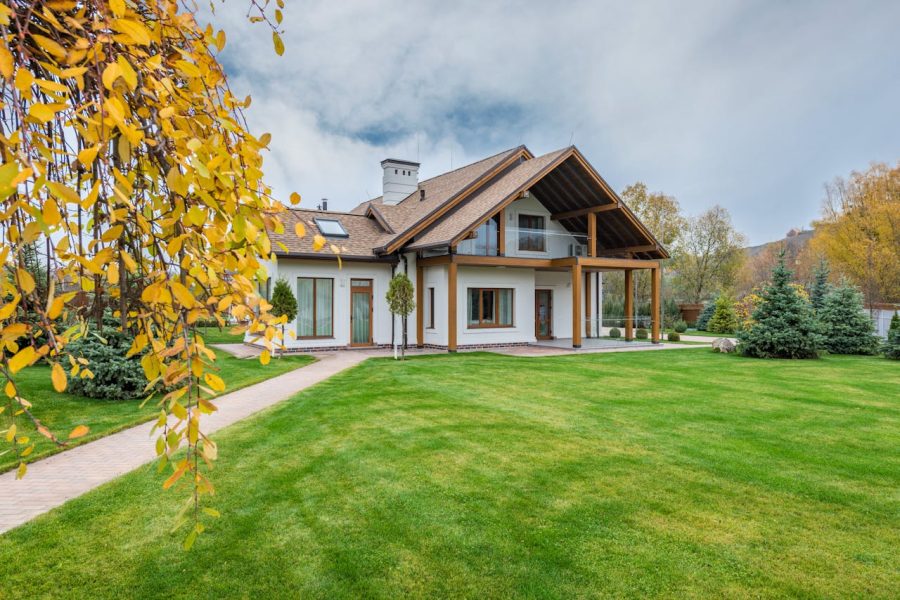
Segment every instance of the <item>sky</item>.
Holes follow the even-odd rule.
[[[254,133],[271,132],[273,138],[264,168],[276,195],[285,199],[296,190],[310,209],[327,197],[330,209],[347,210],[381,193],[381,160],[388,157],[419,161],[420,180],[524,143],[536,156],[574,143],[617,191],[636,181],[677,198],[686,214],[695,215],[718,203],[728,209],[736,227],[753,245],[781,238],[792,227],[807,227],[819,214],[825,183],[875,161],[896,163],[900,158],[900,1],[685,1],[606,2],[596,1],[501,1],[287,0],[283,25],[286,53],[276,56],[266,24],[249,24],[245,0],[229,0],[216,8],[215,25],[226,30],[229,44],[220,56],[236,94],[253,96],[246,116]]]

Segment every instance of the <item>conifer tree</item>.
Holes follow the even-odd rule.
[[[288,283],[283,279],[279,278],[276,283],[273,292],[272,297],[270,313],[278,318],[285,317],[281,325],[282,335],[282,341],[280,351],[280,356],[283,356],[286,324],[296,319],[298,308],[297,300],[292,291]]]
[[[857,288],[843,281],[840,286],[834,288],[825,296],[818,314],[824,337],[824,346],[829,352],[837,354],[857,354],[869,355],[877,353],[879,341],[874,332],[874,323],[864,311],[862,294]]]
[[[810,302],[813,308],[817,312],[822,309],[826,296],[829,292],[831,287],[828,282],[828,278],[830,274],[830,268],[827,260],[821,259],[814,271],[814,281],[810,291]]]
[[[714,306],[714,312],[707,325],[707,330],[714,333],[727,334],[732,334],[738,329],[738,319],[731,298],[726,294],[720,294],[717,299]]]
[[[801,297],[796,288],[790,284],[792,275],[784,263],[783,251],[773,272],[772,279],[764,288],[761,301],[753,313],[754,324],[750,328],[739,332],[740,350],[744,355],[761,358],[816,358],[822,345],[820,326],[814,316],[811,305]]]
[[[883,348],[884,355],[889,359],[900,360],[900,313],[895,313],[892,318],[888,333],[887,340]]]
[[[718,298],[718,294],[716,294],[705,304],[703,309],[701,312],[695,325],[698,330],[705,331],[712,316],[715,310],[716,301]]]

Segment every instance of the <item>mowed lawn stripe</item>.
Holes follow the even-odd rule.
[[[414,596],[488,597],[655,596],[893,596],[900,568],[896,550],[900,481],[900,368],[881,358],[834,357],[802,362],[765,361],[718,355],[702,349],[540,358],[471,354],[414,357],[404,362],[372,359],[219,434],[220,461],[212,476],[219,491],[214,503],[224,514],[187,554],[179,549],[183,533],[168,532],[183,495],[159,490],[161,479],[150,468],[132,473],[0,538],[0,578],[9,597],[40,595],[67,597],[201,597],[246,596],[383,597]]]

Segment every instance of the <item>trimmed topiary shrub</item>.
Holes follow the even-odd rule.
[[[614,327],[609,330],[609,337],[612,338],[619,338],[621,337],[621,333],[619,329]]]
[[[270,313],[277,317],[285,317],[285,323],[281,324],[282,339],[280,345],[280,350],[279,357],[283,356],[287,339],[285,335],[287,324],[293,322],[297,315],[298,309],[298,302],[286,280],[279,278],[276,282],[272,296],[271,304],[272,306]]]
[[[674,342],[680,341],[680,335],[677,331],[673,331],[668,334],[668,340]]]
[[[714,333],[725,334],[732,334],[738,329],[738,320],[731,298],[726,294],[721,294],[716,300],[714,312],[707,325],[707,330]]]
[[[703,309],[700,314],[696,323],[696,329],[703,331],[707,330],[707,326],[715,311],[716,300],[718,299],[718,295],[715,295],[705,304]]]
[[[89,361],[80,374],[69,378],[68,391],[74,394],[95,398],[113,400],[124,400],[144,397],[150,392],[145,390],[148,382],[140,362],[141,354],[126,358],[125,356],[131,346],[131,338],[112,327],[104,327],[99,334],[92,332],[65,347],[74,357],[83,357]],[[92,377],[85,376],[85,369],[94,375]]]
[[[741,352],[746,356],[762,358],[816,358],[822,345],[819,322],[815,319],[811,306],[790,283],[792,273],[785,267],[783,251],[773,272],[772,279],[762,292],[760,301],[753,314],[753,324],[739,334]]]
[[[635,337],[636,339],[645,340],[649,338],[647,329],[643,328],[638,328],[635,332]]]
[[[679,333],[683,333],[687,331],[688,326],[686,322],[684,320],[680,320],[675,323],[674,328],[675,332]]]
[[[835,354],[849,354],[870,355],[878,353],[880,342],[874,331],[873,322],[864,311],[862,295],[857,288],[844,282],[839,286],[832,288],[825,296],[817,312],[824,337],[824,348]]]

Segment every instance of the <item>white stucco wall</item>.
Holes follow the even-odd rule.
[[[458,329],[457,342],[459,346],[471,345],[534,342],[534,281],[535,273],[534,269],[459,266],[457,278],[457,319]],[[468,289],[486,287],[510,288],[514,290],[513,328],[469,328],[467,323],[468,297]]]
[[[296,296],[297,290],[297,278],[302,277],[325,277],[334,279],[333,300],[333,337],[324,339],[292,339],[289,335],[286,344],[288,348],[308,348],[342,346],[348,346],[350,342],[350,280],[354,278],[373,279],[373,321],[372,326],[373,340],[374,344],[389,344],[391,340],[391,316],[384,298],[391,278],[391,265],[382,263],[369,263],[344,261],[340,268],[336,260],[314,260],[281,258],[277,264],[269,268],[269,274],[273,282],[280,278],[286,278]],[[410,321],[410,341],[414,343],[415,331],[414,316]],[[296,320],[292,325],[296,334]],[[397,334],[399,339],[400,331],[398,327]],[[250,340],[249,334],[245,339]]]
[[[507,229],[505,255],[536,258],[556,258],[569,256],[569,245],[575,243],[584,243],[584,240],[576,240],[559,222],[550,220],[551,214],[532,192],[529,198],[524,198],[511,203],[506,210],[506,223]],[[546,230],[545,247],[545,252],[519,251],[518,246],[518,226],[520,214],[536,215],[543,216]]]

